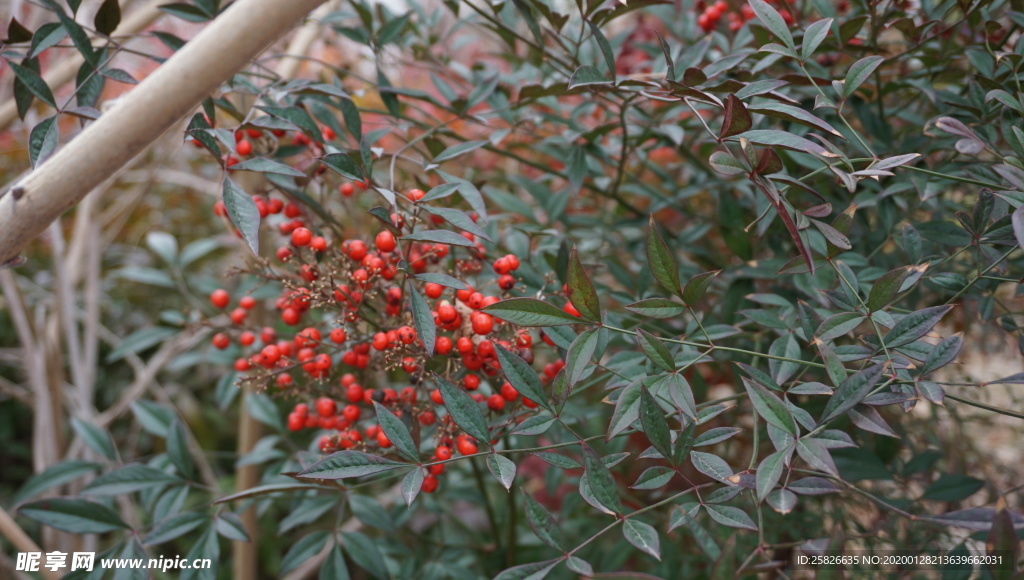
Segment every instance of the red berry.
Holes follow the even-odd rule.
[[[333,328],[330,333],[330,340],[336,344],[341,344],[345,342],[347,338],[347,334],[344,328]]]
[[[243,140],[238,142],[236,147],[237,151],[240,155],[246,156],[252,153],[253,147],[251,142],[247,140]]]
[[[210,300],[214,307],[221,309],[226,308],[230,302],[230,295],[225,289],[218,289],[210,294]]]
[[[217,333],[212,339],[212,343],[214,347],[220,350],[226,349],[230,344],[230,339],[227,334],[223,333]]]
[[[428,283],[425,285],[424,292],[428,298],[435,299],[440,298],[444,291],[444,287],[438,284],[434,283]]]
[[[480,387],[480,381],[479,377],[473,374],[467,374],[463,380],[463,385],[465,389],[470,391],[475,390]]]
[[[506,382],[501,386],[500,393],[503,398],[508,401],[513,401],[519,396],[518,392],[510,383]]]
[[[252,345],[255,341],[255,334],[249,331],[245,331],[240,335],[239,339],[239,343],[244,346],[248,346]]]
[[[242,324],[246,319],[248,313],[245,309],[241,308],[237,308],[232,311],[230,316],[233,323],[237,325],[238,324]]]
[[[336,413],[336,405],[335,401],[327,397],[321,397],[316,401],[315,405],[317,413],[322,417],[333,417]]]
[[[292,244],[298,247],[306,246],[311,242],[312,236],[312,232],[308,229],[304,227],[301,227],[294,230],[291,235],[291,240]]]
[[[389,230],[385,230],[378,233],[375,239],[375,244],[378,250],[386,253],[391,252],[396,248],[397,244],[393,234]]]
[[[251,296],[243,296],[239,301],[239,305],[243,308],[249,310],[253,309],[256,305],[256,300]]]
[[[488,398],[487,403],[488,407],[495,412],[499,412],[503,410],[506,402],[502,395],[498,394],[493,394]]]
[[[477,312],[472,315],[471,320],[473,332],[478,335],[487,335],[493,330],[494,324],[493,318],[488,314],[480,312]]]
[[[474,454],[478,452],[478,447],[476,443],[466,437],[457,441],[457,449],[461,455],[470,455]]]
[[[447,460],[451,458],[452,452],[450,447],[441,445],[436,448],[435,453],[436,457],[440,460]]]
[[[421,486],[421,490],[425,493],[433,493],[437,489],[439,485],[439,481],[437,477],[433,475],[429,475],[425,477]]]
[[[347,182],[339,186],[339,191],[343,197],[351,197],[354,193],[354,187],[351,182]]]

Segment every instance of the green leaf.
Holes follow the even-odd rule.
[[[97,12],[94,18],[94,27],[101,35],[108,36],[116,30],[121,20],[121,13],[119,0],[104,0]]]
[[[635,547],[659,560],[660,560],[660,542],[658,534],[654,527],[638,520],[634,518],[630,518],[623,521],[623,532],[626,540]]]
[[[7,62],[17,78],[31,93],[44,102],[52,107],[56,108],[56,103],[53,95],[49,87],[38,73],[29,68],[14,63],[9,60]]]
[[[104,533],[129,527],[114,510],[104,505],[83,499],[63,498],[49,498],[26,504],[19,508],[19,513],[23,516],[51,527],[76,534],[95,533]]]
[[[420,492],[425,478],[424,471],[422,468],[416,467],[409,472],[403,479],[401,483],[401,492],[405,500],[408,507],[410,507]]]
[[[709,158],[709,163],[712,169],[718,173],[725,176],[734,176],[748,173],[750,169],[742,164],[742,162],[726,151],[714,151]]]
[[[782,450],[774,453],[764,458],[758,466],[756,476],[756,491],[758,502],[763,501],[774,488],[780,479],[785,467],[785,459],[787,455],[786,451]]]
[[[311,466],[299,472],[295,477],[302,479],[323,479],[332,480],[365,476],[408,466],[408,464],[357,451],[346,450],[337,452],[325,457]]]
[[[433,163],[440,163],[457,157],[466,153],[482,147],[490,143],[486,140],[479,140],[475,141],[469,141],[456,144],[447,148],[433,159]]]
[[[15,504],[19,504],[48,490],[78,479],[86,475],[94,473],[101,468],[100,464],[88,461],[74,460],[67,460],[54,464],[43,471],[34,475],[24,483],[11,500]]]
[[[486,461],[488,468],[494,477],[509,491],[512,485],[516,472],[516,464],[511,460],[503,456],[496,453],[492,453],[487,456]]]
[[[744,138],[755,144],[772,147],[776,146],[795,151],[828,158],[834,158],[838,156],[832,153],[820,144],[784,131],[774,130],[751,130],[736,136],[736,138]]]
[[[652,298],[643,300],[625,306],[626,309],[642,316],[661,319],[672,318],[682,315],[686,310],[686,306],[675,301],[663,298]]]
[[[713,280],[722,270],[715,270],[696,275],[689,279],[683,288],[681,297],[687,306],[692,306],[702,298]]]
[[[535,436],[546,432],[553,425],[555,418],[549,414],[544,413],[529,417],[520,423],[513,429],[512,433],[525,436]]]
[[[409,291],[414,324],[418,335],[423,344],[423,346],[428,355],[433,355],[435,350],[436,342],[436,327],[430,307],[423,295],[414,287],[410,286]]]
[[[570,391],[586,370],[591,361],[600,341],[599,328],[592,328],[581,333],[572,343],[567,351],[565,359],[566,363],[565,369],[566,375],[567,387]]]
[[[622,514],[622,509],[615,480],[607,466],[590,446],[583,444],[584,463],[585,471],[589,484],[594,496],[601,505],[617,514]]]
[[[796,424],[785,403],[770,391],[759,384],[744,377],[741,377],[751,402],[758,413],[767,423],[776,427],[795,437],[798,432]]]
[[[557,525],[553,517],[547,509],[537,501],[521,487],[521,491],[524,498],[526,515],[530,525],[536,536],[545,544],[552,548],[561,552],[566,551],[560,540],[560,533]]]
[[[725,105],[724,118],[722,129],[718,138],[723,139],[743,133],[751,129],[753,125],[751,116],[743,102],[731,93],[727,98]]]
[[[586,21],[600,49],[610,74],[613,78],[616,73],[615,60],[611,45],[601,31],[599,27],[589,20]]]
[[[909,344],[926,335],[954,306],[950,305],[943,305],[920,310],[907,315],[900,319],[885,336],[884,343],[889,348],[895,348]]]
[[[772,117],[782,119],[812,128],[820,129],[836,137],[846,139],[843,135],[831,125],[818,117],[800,108],[790,105],[778,103],[766,103],[756,106],[750,107],[750,111]],[[770,173],[772,172],[766,171],[762,173]]]
[[[560,469],[576,469],[584,467],[573,459],[556,453],[540,451],[532,454],[546,462]]]
[[[669,372],[674,372],[676,368],[674,359],[668,349],[661,340],[646,331],[642,329],[637,329],[636,335],[638,344],[646,356],[658,367]]]
[[[413,462],[420,462],[418,450],[408,429],[404,423],[393,413],[377,401],[373,401],[377,419],[380,427],[399,453],[407,459]]]
[[[513,387],[522,395],[548,410],[553,412],[548,403],[539,377],[534,369],[521,357],[513,353],[500,344],[494,343],[495,350],[502,372]]]
[[[721,457],[708,453],[693,451],[690,453],[691,462],[698,471],[714,479],[729,485],[736,485],[730,479],[734,474],[733,470]]]
[[[568,86],[569,90],[582,86],[595,85],[607,85],[613,82],[607,76],[594,66],[584,65],[576,69],[570,78]]]
[[[844,335],[853,330],[863,322],[866,317],[862,314],[855,312],[845,312],[833,315],[823,321],[815,333],[817,338],[821,341],[832,340]]]
[[[924,376],[952,362],[961,350],[963,343],[963,332],[948,337],[942,340],[939,344],[935,345],[929,353],[925,362],[920,371],[920,376]]]
[[[437,243],[466,247],[475,247],[473,243],[463,236],[448,230],[426,230],[407,235],[400,238],[404,240]]]
[[[114,470],[99,477],[94,480],[81,491],[85,495],[109,496],[126,494],[171,483],[183,482],[180,478],[154,468],[138,463],[133,463]]]
[[[254,172],[275,174],[287,176],[305,178],[306,174],[296,169],[289,165],[273,160],[259,157],[261,158],[252,158],[229,167],[231,171],[250,171]]]
[[[985,482],[973,477],[957,474],[942,474],[936,481],[929,485],[922,496],[923,499],[951,502],[962,501],[984,488]]]
[[[229,217],[239,231],[253,253],[259,255],[259,237],[260,215],[254,200],[229,178],[224,178],[222,198]]]
[[[249,542],[250,538],[240,517],[236,513],[225,511],[218,514],[214,522],[214,528],[219,535],[234,541]]]
[[[317,554],[325,547],[330,536],[327,531],[314,531],[294,543],[283,557],[278,574],[282,576],[288,572],[296,568],[312,558]]]
[[[784,42],[789,49],[795,50],[795,44],[791,33],[787,25],[777,10],[763,0],[748,0],[748,3],[752,9],[755,15],[768,30],[779,39]]]
[[[798,453],[812,468],[823,471],[836,477],[840,477],[838,471],[825,444],[820,439],[807,438],[797,440],[796,448]]]
[[[563,557],[551,560],[518,565],[504,570],[492,579],[494,580],[542,580],[556,566],[563,561]]]
[[[457,209],[440,207],[434,207],[421,203],[420,206],[432,214],[439,216],[458,228],[471,233],[475,236],[482,238],[488,241],[492,241],[490,235],[475,222],[463,211]]]
[[[71,426],[75,432],[91,450],[108,459],[117,460],[117,453],[112,439],[109,433],[90,422],[74,417],[71,420]]]
[[[729,506],[711,504],[707,504],[705,507],[709,515],[713,519],[719,523],[730,527],[757,531],[757,526],[747,514],[738,508]]]
[[[489,440],[486,420],[479,406],[468,393],[454,385],[436,373],[432,373],[436,382],[439,386],[444,403],[453,421],[464,431],[483,445],[490,445]]]
[[[141,329],[123,338],[116,348],[109,353],[105,360],[109,364],[122,359],[129,354],[137,353],[161,343],[172,336],[178,334],[181,330],[160,326]]]
[[[878,55],[872,55],[861,59],[856,62],[851,66],[843,83],[843,92],[842,97],[845,99],[852,95],[856,90],[875,70],[886,59]]]
[[[29,152],[30,162],[33,168],[37,167],[48,159],[55,151],[59,142],[59,125],[57,122],[57,114],[45,119],[34,126],[30,134],[29,141]]]
[[[187,438],[187,433],[184,426],[181,421],[176,419],[170,427],[167,439],[167,451],[168,457],[177,470],[180,475],[186,478],[191,478],[194,474],[194,463],[188,447]]]
[[[861,402],[875,386],[881,378],[884,366],[876,365],[850,376],[840,384],[826,405],[819,424],[823,424],[843,414]]]
[[[258,109],[263,111],[274,117],[284,120],[294,125],[300,129],[313,140],[319,143],[323,139],[322,134],[315,122],[306,111],[298,107],[259,106]]]
[[[889,271],[874,282],[865,305],[873,312],[882,309],[890,303],[897,295],[910,272],[910,268],[906,266]]]
[[[676,295],[680,294],[678,266],[676,260],[661,235],[652,215],[649,220],[646,244],[646,251],[649,265],[655,278],[663,287]]]
[[[161,522],[152,529],[142,540],[143,544],[150,546],[158,545],[172,540],[192,531],[210,520],[210,516],[208,514],[196,512],[185,512],[173,516]]]
[[[658,489],[666,485],[673,477],[677,472],[669,467],[661,466],[656,466],[647,469],[640,475],[635,483],[631,486],[631,489],[640,489],[645,490]]]
[[[184,560],[191,561],[205,559],[211,562],[219,562],[220,551],[218,538],[213,526],[209,526],[188,552]],[[192,568],[184,569],[180,576],[180,580],[192,580],[196,579],[209,580],[216,580],[216,568],[211,567],[207,568]],[[140,555],[134,555],[136,559]]]
[[[651,443],[665,458],[672,458],[672,444],[669,427],[662,409],[646,387],[641,386],[640,403],[640,408],[639,412],[641,424],[644,432]]]
[[[365,535],[358,532],[342,532],[342,545],[352,560],[361,567],[377,578],[391,578],[390,574],[375,541]]]
[[[495,317],[519,326],[536,327],[544,327],[577,324],[584,321],[548,303],[532,298],[512,298],[503,300],[485,307],[480,310]]]
[[[570,301],[583,316],[591,320],[601,321],[601,312],[597,293],[590,279],[579,258],[577,250],[573,247],[567,268],[567,296]]]
[[[834,18],[826,18],[814,22],[806,27],[803,38],[801,48],[801,54],[802,60],[807,61],[814,53],[827,36],[833,22]]]
[[[414,277],[425,282],[438,284],[442,286],[453,288],[457,290],[465,290],[470,288],[470,286],[464,282],[446,274],[440,273],[433,273],[430,272],[418,274]]]
[[[342,551],[337,544],[331,550],[320,569],[319,580],[350,580],[347,564]]]

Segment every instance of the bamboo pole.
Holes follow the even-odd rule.
[[[164,13],[158,9],[159,5],[167,3],[166,0],[152,0],[142,7],[134,11],[123,20],[111,36],[127,36],[137,34],[158,19]],[[74,78],[84,61],[80,53],[74,51],[61,58],[60,62],[46,72],[43,77],[44,82],[55,92]],[[18,117],[16,101],[12,98],[0,106],[0,132],[5,131]]]
[[[21,529],[10,515],[0,507],[0,534],[8,539],[15,548],[15,553],[20,552],[43,552],[43,550]],[[40,566],[38,573],[48,580],[59,580],[61,574],[49,570]]]
[[[16,183],[0,199],[0,265],[9,262],[53,221],[192,111],[223,82],[296,24],[300,19],[326,0],[238,0],[152,74],[145,79],[118,104],[27,176]]]

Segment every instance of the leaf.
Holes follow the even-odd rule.
[[[323,479],[332,480],[365,476],[408,466],[408,464],[357,451],[345,450],[331,454],[298,473],[295,477],[301,479]]]
[[[76,534],[101,533],[130,528],[115,511],[104,505],[83,499],[65,498],[49,498],[23,505],[19,509],[19,513],[23,516],[51,527]]]
[[[487,456],[486,461],[488,468],[494,477],[509,491],[516,474],[516,464],[511,460],[503,456],[496,453],[492,453]]]
[[[641,386],[639,416],[644,433],[655,448],[666,458],[672,458],[672,442],[668,423],[660,406],[646,387]]]
[[[521,487],[521,491],[524,498],[526,514],[531,528],[540,540],[545,544],[552,548],[561,552],[566,551],[560,540],[560,534],[556,523],[549,511]]]
[[[94,473],[102,467],[99,463],[77,460],[66,460],[55,464],[29,478],[21,487],[14,496],[12,500],[13,504],[19,504],[48,490],[78,479],[86,475]]]
[[[1019,246],[1024,248],[1024,205],[1020,205],[1011,215],[1011,222],[1014,235]]]
[[[29,137],[29,151],[30,163],[34,169],[51,157],[58,145],[59,141],[59,127],[57,121],[57,114],[45,119],[34,126]]]
[[[511,298],[497,302],[481,309],[481,311],[518,326],[541,327],[577,324],[584,321],[548,303],[532,298]]]
[[[583,316],[591,320],[601,321],[601,312],[597,293],[590,279],[579,258],[577,251],[574,247],[571,253],[567,269],[567,296],[570,301]]]
[[[502,372],[513,387],[522,395],[540,405],[545,409],[553,412],[548,403],[539,377],[535,370],[521,357],[513,353],[500,344],[494,343],[495,352],[499,361]]]
[[[197,528],[210,520],[209,514],[194,512],[185,512],[171,517],[161,522],[150,531],[142,540],[143,544],[150,546],[158,545],[179,537]]]
[[[257,109],[261,110],[274,117],[281,119],[290,123],[301,129],[308,136],[313,140],[319,143],[323,140],[322,134],[315,122],[306,111],[298,107],[259,106]]]
[[[442,286],[453,288],[457,290],[466,290],[470,288],[470,286],[464,282],[446,274],[431,272],[416,274],[415,278],[425,282],[438,284]]]
[[[419,207],[422,207],[432,214],[439,216],[458,228],[471,233],[475,236],[482,238],[488,241],[492,241],[487,232],[478,225],[463,211],[451,208],[437,207],[432,207],[421,203]]]
[[[327,531],[314,531],[300,539],[291,546],[282,559],[278,573],[282,576],[298,567],[315,556],[325,547],[330,536]]]
[[[542,580],[556,566],[563,561],[563,557],[551,560],[518,565],[504,570],[492,579],[494,580]]]
[[[730,527],[757,531],[757,526],[747,514],[738,508],[729,506],[711,504],[707,504],[705,508],[712,519],[719,523]]]
[[[877,68],[886,59],[878,55],[873,55],[861,59],[854,63],[850,68],[843,83],[843,98],[845,99],[852,95],[856,90]]]
[[[730,466],[721,458],[716,455],[702,452],[692,451],[690,455],[691,457],[691,462],[698,471],[714,479],[729,485],[736,485],[729,479],[735,474]]]
[[[751,402],[758,413],[768,423],[795,437],[798,433],[796,424],[786,405],[770,391],[759,384],[744,377],[741,377]]]
[[[185,427],[180,420],[175,419],[170,428],[166,442],[168,457],[180,475],[189,479],[194,476],[194,463],[188,447],[187,433]]]
[[[414,287],[410,287],[409,292],[413,319],[417,334],[423,344],[423,346],[428,355],[433,355],[435,351],[436,341],[436,327],[430,307],[423,295]]]
[[[692,390],[684,375],[677,373],[672,373],[667,375],[663,380],[664,388],[668,393],[671,400],[684,414],[694,420],[696,420],[697,412]]]
[[[489,445],[489,440],[486,420],[479,406],[468,393],[454,385],[436,373],[432,373],[434,378],[440,389],[444,403],[453,421],[465,432],[482,444]]]
[[[553,466],[554,466],[560,469],[576,469],[584,467],[573,459],[553,452],[542,452],[544,451],[532,453],[534,455]]]
[[[838,156],[818,144],[805,138],[784,131],[774,130],[751,130],[736,136],[736,138],[744,138],[753,143],[765,146],[777,146],[783,148],[827,158],[834,158]]]
[[[814,53],[827,36],[834,19],[832,18],[826,18],[814,22],[806,27],[803,38],[801,48],[801,56],[802,60],[807,61]]]
[[[399,453],[407,459],[413,462],[420,462],[419,453],[407,426],[393,413],[377,401],[373,401],[377,419],[380,427]]]
[[[745,167],[739,160],[726,151],[714,151],[709,158],[709,163],[712,169],[718,173],[727,176],[732,176],[744,174],[748,172],[749,168]]]
[[[622,514],[622,509],[615,480],[609,469],[589,445],[582,444],[584,459],[585,472],[591,489],[595,497],[600,504],[617,514]]]
[[[884,341],[887,348],[895,348],[909,344],[926,335],[954,306],[950,305],[943,305],[920,310],[907,315],[898,321],[886,335]]]
[[[633,489],[640,489],[644,490],[655,489],[659,489],[668,483],[677,472],[673,469],[663,466],[656,466],[647,469],[640,475],[635,483],[630,487]]]
[[[53,95],[49,87],[41,77],[36,72],[29,68],[14,63],[8,60],[7,62],[17,78],[31,93],[44,102],[52,107],[56,108],[56,103]]]
[[[962,501],[981,490],[985,485],[984,481],[973,477],[957,474],[942,474],[936,481],[929,485],[922,496],[922,499],[950,502]]]
[[[638,344],[646,356],[658,367],[669,372],[674,372],[676,368],[674,359],[668,349],[661,340],[646,331],[642,329],[637,329],[636,335]]]
[[[270,159],[259,157],[249,159],[231,166],[231,171],[248,171],[304,178],[306,174],[296,169],[289,165]]]
[[[218,514],[214,522],[214,527],[218,534],[226,538],[236,541],[249,542],[250,539],[245,529],[245,525],[237,514],[225,511]]]
[[[654,527],[638,520],[631,518],[623,521],[623,532],[624,536],[629,543],[635,547],[659,560],[660,560],[660,542],[658,534]]]
[[[109,433],[92,423],[76,417],[71,418],[71,426],[75,432],[91,450],[108,459],[117,459],[117,453],[112,439]]]
[[[571,390],[584,373],[591,361],[600,341],[599,329],[593,328],[582,332],[572,343],[567,351],[565,358],[565,373],[567,384],[567,388]]]
[[[121,20],[121,13],[119,0],[104,0],[94,17],[94,27],[101,35],[108,36],[116,30]]]
[[[401,483],[401,493],[406,502],[408,508],[410,507],[420,492],[425,478],[423,469],[416,467],[409,472],[403,479]]]
[[[845,312],[833,315],[823,321],[815,333],[818,340],[823,341],[831,340],[844,335],[853,330],[863,322],[866,318],[864,315],[856,312]]]
[[[102,475],[94,480],[81,491],[85,495],[108,496],[122,495],[171,483],[182,482],[180,478],[157,469],[138,463],[133,463],[124,466]]]
[[[253,253],[259,255],[259,238],[260,214],[256,204],[252,198],[240,188],[229,178],[224,178],[222,198],[229,217],[239,231]]]
[[[569,90],[582,86],[595,85],[603,85],[612,84],[613,81],[606,75],[594,66],[584,65],[576,69],[570,78],[568,86]]]
[[[838,477],[838,471],[826,446],[820,440],[811,438],[805,438],[797,441],[796,448],[799,455],[812,467]]]
[[[666,289],[675,294],[680,295],[678,264],[661,235],[652,215],[649,220],[646,243],[646,253],[652,273],[657,281]]]
[[[448,230],[426,230],[403,236],[402,240],[438,243],[472,248],[475,247],[473,243],[463,236]]]
[[[870,291],[866,304],[869,310],[874,311],[881,310],[891,302],[899,292],[910,271],[909,267],[906,266],[889,271],[878,279],[873,285]]]
[[[924,376],[952,362],[961,350],[963,343],[963,332],[948,337],[944,339],[938,344],[933,347],[920,371],[920,376]]]
[[[788,454],[786,450],[780,450],[764,458],[758,466],[756,476],[756,491],[758,502],[763,501],[774,488],[780,479],[785,467],[785,460]]]
[[[536,415],[529,417],[520,423],[513,429],[512,433],[525,436],[533,436],[545,433],[553,424],[556,418],[545,413]]]
[[[752,119],[744,104],[735,95],[731,94],[727,98],[725,105],[724,119],[722,129],[720,133],[720,140],[743,133],[749,130],[753,125]]]
[[[439,163],[450,160],[469,152],[487,145],[489,141],[483,140],[462,142],[447,148],[433,159],[433,163]]]
[[[614,76],[616,71],[614,54],[608,41],[602,33],[599,27],[589,20],[586,21],[599,47],[603,56],[610,75]]]
[[[882,376],[884,365],[875,365],[850,376],[840,384],[826,405],[819,424],[824,424],[842,415],[847,411],[860,403],[875,386]]]
[[[625,306],[626,309],[642,316],[661,319],[672,318],[682,315],[686,310],[686,306],[675,301],[663,298],[652,298],[643,300]]]
[[[770,32],[782,41],[791,50],[795,50],[795,44],[791,32],[780,14],[773,7],[763,0],[748,0],[748,3],[752,9],[755,15]]]
[[[720,270],[715,270],[696,275],[689,279],[683,288],[681,296],[684,302],[691,307],[703,297],[714,278],[722,271]]]
[[[768,116],[785,120],[812,128],[820,129],[834,136],[845,139],[841,133],[828,123],[814,115],[800,108],[790,105],[778,103],[766,103],[757,106],[751,107],[750,111]],[[771,173],[769,172],[759,171],[759,173]]]

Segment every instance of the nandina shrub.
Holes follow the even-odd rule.
[[[140,403],[136,417],[157,440],[147,464],[122,464],[95,432],[79,426],[86,444],[108,459],[100,474],[59,508],[76,518],[54,518],[53,501],[19,495],[21,515],[75,533],[128,528],[105,498],[130,491],[144,499],[143,528],[124,533],[110,552],[152,552],[172,540],[196,555],[221,556],[218,538],[259,543],[272,576],[315,562],[321,576],[541,578],[630,571],[670,578],[793,573],[799,554],[835,553],[846,544],[871,553],[988,554],[1006,559],[998,566],[942,564],[945,573],[1012,574],[1021,525],[1019,472],[982,480],[975,432],[943,433],[966,404],[1021,419],[1021,413],[984,404],[951,366],[972,341],[977,349],[1024,348],[1019,297],[1024,233],[1024,108],[1016,77],[1024,54],[1019,14],[1006,3],[812,2],[580,3],[574,9],[535,0],[486,6],[453,2],[396,15],[358,3],[327,18],[335,32],[373,52],[374,78],[324,65],[317,83],[239,74],[190,119],[184,137],[223,170],[223,197],[211,210],[249,249],[185,329],[210,335],[209,358],[230,358],[212,401],[274,430],[237,457],[240,470],[260,468],[257,486],[205,490],[213,508],[180,495],[196,479],[185,426],[167,407]],[[32,161],[48,156],[53,123],[42,122],[29,142]],[[24,101],[38,96],[31,56],[17,71]],[[987,384],[1024,383],[1019,373]],[[247,393],[233,404],[233,384]]]

